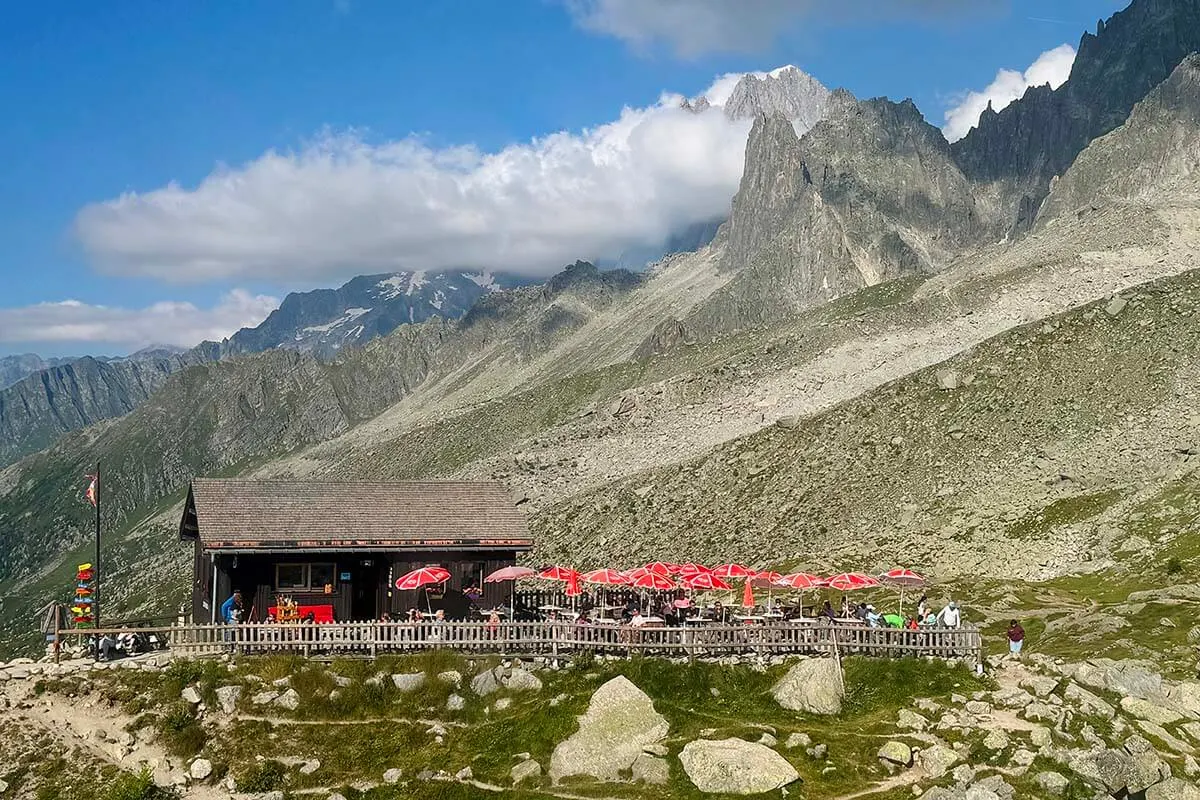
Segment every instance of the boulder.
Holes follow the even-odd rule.
[[[1156,703],[1136,697],[1128,696],[1122,698],[1120,703],[1122,710],[1141,720],[1153,722],[1161,725],[1172,724],[1183,720],[1184,718],[1179,712]]]
[[[410,692],[416,690],[424,684],[426,675],[422,672],[416,672],[414,673],[408,673],[392,674],[391,678],[396,689],[402,692]]]
[[[438,673],[437,678],[440,681],[451,684],[457,689],[461,686],[463,678],[462,674],[456,670],[449,670]]]
[[[1073,682],[1068,684],[1064,692],[1066,698],[1075,702],[1084,713],[1091,715],[1099,715],[1111,720],[1116,714],[1114,707],[1095,694]]]
[[[907,744],[903,742],[892,740],[884,744],[877,753],[878,759],[902,766],[907,767],[912,764],[913,755],[911,747]]]
[[[840,712],[844,694],[844,690],[840,668],[834,658],[812,658],[798,661],[772,689],[772,693],[777,702],[785,709],[813,714],[832,715]]]
[[[776,737],[770,733],[763,732],[758,740],[759,743],[772,748],[776,747],[778,745],[778,741]]]
[[[790,733],[784,743],[785,749],[793,749],[801,747],[809,748],[812,744],[812,739],[807,733],[799,732]]]
[[[952,770],[951,775],[956,786],[961,787],[965,787],[974,782],[976,775],[975,769],[970,764],[960,764]]]
[[[463,782],[472,781],[474,778],[472,767],[468,766],[456,771],[455,776],[456,780]]]
[[[735,738],[720,740],[695,740],[684,746],[679,756],[684,772],[700,792],[742,795],[760,794],[782,788],[798,779],[800,775],[789,762],[773,750],[760,744]]]
[[[593,695],[586,711],[579,719],[579,730],[554,748],[548,773],[555,784],[566,776],[583,775],[606,781],[618,781],[620,771],[630,768],[645,746],[661,742],[666,736],[669,728],[667,720],[655,710],[652,699],[624,676],[617,676],[599,687]]]
[[[1027,689],[1037,697],[1044,698],[1050,695],[1058,685],[1058,680],[1054,678],[1032,675],[1019,680],[1019,687]]]
[[[1062,796],[1066,791],[1069,785],[1069,780],[1058,772],[1049,771],[1045,771],[1037,774],[1036,779],[1039,787],[1049,795],[1055,797]]]
[[[251,702],[257,706],[268,705],[275,701],[279,695],[276,692],[267,690],[256,694],[251,698]]]
[[[510,772],[510,777],[514,785],[519,784],[528,780],[536,780],[541,776],[542,772],[541,766],[537,761],[531,760],[524,760],[513,766]]]
[[[1031,744],[1040,749],[1052,746],[1053,740],[1050,729],[1044,726],[1034,726],[1029,730]]]
[[[180,696],[182,700],[192,705],[199,705],[202,701],[202,697],[198,689],[194,686],[189,686],[182,689]]]
[[[1123,751],[1109,749],[1105,750],[1077,751],[1068,757],[1068,764],[1074,772],[1094,786],[1104,789],[1113,795],[1124,791],[1127,784],[1132,780],[1136,781],[1133,759]]]
[[[448,698],[446,704],[446,709],[453,712],[460,711],[465,708],[465,700],[462,696],[455,694],[451,694]]]
[[[1200,682],[1182,682],[1168,694],[1179,708],[1194,716],[1200,716]]]
[[[1144,800],[1200,800],[1200,788],[1196,784],[1172,777],[1150,787],[1146,791]]]
[[[632,780],[636,782],[642,782],[649,785],[663,785],[669,781],[669,766],[666,760],[643,752],[636,757],[631,767],[632,773]]]
[[[383,779],[384,783],[392,785],[398,784],[402,777],[402,771],[397,768],[390,768],[383,773]]]
[[[201,758],[197,758],[191,764],[189,768],[189,775],[193,780],[202,781],[207,779],[213,773],[213,764],[209,760]]]
[[[513,691],[540,691],[543,687],[542,681],[535,674],[523,669],[514,669],[502,682],[505,687]]]
[[[983,740],[983,746],[989,750],[994,751],[1003,750],[1009,746],[1009,738],[1007,734],[1003,729],[997,728],[991,728]]]
[[[941,744],[936,744],[920,751],[919,758],[920,763],[929,776],[935,779],[943,777],[949,770],[961,760],[959,754],[951,748]]]
[[[512,698],[506,697],[501,697],[496,700],[494,704],[494,711],[503,711],[509,708],[512,703]]]
[[[332,672],[330,676],[335,685],[341,688],[349,688],[353,683],[352,679]]]
[[[484,697],[489,695],[499,690],[501,685],[493,670],[486,670],[474,676],[470,683],[470,688],[477,696]]]
[[[274,705],[289,711],[294,711],[299,708],[300,701],[300,697],[296,690],[289,688],[287,691],[280,695],[273,701]]]
[[[303,775],[311,775],[321,768],[321,762],[316,759],[311,759],[301,764],[298,771]]]
[[[925,731],[930,722],[923,716],[907,709],[902,709],[898,712],[897,725],[898,728],[918,731]]]
[[[243,690],[241,686],[230,685],[219,687],[215,691],[218,703],[223,713],[228,714],[233,714],[236,709],[236,705],[242,694]]]
[[[1152,665],[1136,661],[1117,661],[1110,659],[1094,659],[1090,661],[1075,665],[1068,670],[1076,680],[1094,689],[1109,690],[1124,695],[1145,699],[1161,696],[1163,692],[1162,677],[1153,671]]]

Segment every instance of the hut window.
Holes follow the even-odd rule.
[[[326,585],[333,585],[335,576],[335,565],[331,563],[285,563],[276,565],[276,588],[280,590],[309,591],[322,591]]]

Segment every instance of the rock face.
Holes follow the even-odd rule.
[[[763,745],[735,738],[721,740],[696,740],[685,745],[679,756],[682,767],[693,784],[702,792],[743,795],[758,794],[775,790],[790,784],[799,778],[799,774],[789,762],[773,750]]]
[[[815,79],[793,66],[787,66],[763,76],[752,74],[744,75],[735,86],[724,106],[725,117],[733,120],[752,119],[761,114],[778,115],[791,121],[799,134],[808,131],[824,117],[829,103],[830,91]]]
[[[1042,218],[1051,219],[1117,199],[1130,199],[1147,193],[1168,191],[1174,183],[1200,169],[1200,55],[1194,54],[1183,60],[1163,83],[1154,89],[1136,106],[1123,124],[1082,151],[1060,180],[1056,181],[1040,212]]]
[[[772,689],[772,693],[777,702],[785,709],[813,714],[830,715],[839,713],[844,695],[844,688],[836,660],[829,658],[814,658],[798,661]]]
[[[954,163],[942,133],[925,122],[912,102],[894,103],[881,99],[860,102],[842,89],[831,95],[827,116],[801,139],[786,116],[771,114],[757,116],[747,144],[744,173],[723,235],[726,247],[720,269],[739,274],[684,322],[688,330],[717,332],[762,324],[895,277],[939,269],[957,247],[976,238],[983,229],[970,185]]]
[[[85,357],[35,372],[0,390],[0,467],[9,464],[23,456],[48,446],[68,432],[102,421],[125,415],[144,402],[174,374],[191,366],[210,360],[209,354],[199,350],[185,354],[159,353],[152,357],[107,360]]]
[[[975,129],[952,146],[956,160],[973,181],[995,185],[1007,219],[1015,223],[1024,198],[1027,215],[1038,206],[1048,192],[1052,177],[1062,175],[1090,142],[1122,125],[1136,103],[1167,78],[1184,57],[1200,48],[1200,3],[1195,0],[1135,0],[1098,27],[1096,34],[1083,34],[1069,80],[1055,91],[1046,86],[1029,88],[1024,97],[998,112],[986,110]]]
[[[592,696],[587,711],[579,719],[579,730],[556,747],[552,755],[549,770],[550,777],[556,783],[565,776],[584,775],[607,781],[618,780],[620,770],[629,769],[646,746],[660,742],[668,733],[668,721],[655,710],[651,699],[624,676],[618,676],[601,685]]]
[[[236,709],[237,703],[243,692],[243,687],[234,685],[218,687],[215,691],[218,703],[223,713],[228,714],[232,714]]]
[[[442,272],[405,272],[355,277],[337,289],[324,289],[288,294],[278,308],[256,327],[242,329],[220,344],[221,356],[256,353],[279,347],[312,353],[323,358],[332,357],[345,347],[357,345],[391,333],[402,324],[423,322],[432,318],[456,319],[464,315],[483,294],[522,284],[516,277],[466,272],[446,271]]]

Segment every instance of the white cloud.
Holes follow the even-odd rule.
[[[659,42],[667,44],[681,57],[692,57],[711,52],[760,52],[803,25],[814,23],[843,23],[865,20],[891,20],[903,18],[935,18],[987,12],[1006,4],[1004,0],[819,0],[563,0],[579,25],[587,30],[618,38],[637,48],[647,48]]]
[[[224,295],[212,309],[201,309],[190,303],[168,301],[156,303],[144,309],[128,309],[86,304],[72,299],[17,308],[0,309],[0,343],[38,342],[102,343],[135,349],[151,344],[158,344],[188,347],[207,339],[217,341],[244,327],[257,325],[280,304],[276,298],[236,289]]]
[[[965,136],[977,123],[990,102],[995,111],[999,111],[1024,94],[1028,88],[1049,83],[1052,88],[1057,88],[1068,79],[1076,54],[1075,49],[1067,43],[1043,53],[1023,72],[1007,69],[999,70],[994,80],[983,91],[969,91],[957,105],[945,112],[944,133],[949,141],[955,141]]]
[[[297,283],[327,281],[365,272],[404,269],[473,268],[545,275],[578,258],[612,258],[631,248],[657,245],[682,226],[724,215],[739,182],[750,121],[731,122],[717,109],[698,115],[679,109],[681,96],[666,94],[653,107],[623,110],[616,121],[577,134],[562,132],[487,154],[469,146],[435,150],[417,137],[375,144],[356,132],[327,133],[297,153],[269,152],[243,166],[219,168],[192,189],[172,184],[153,191],[129,194],[82,209],[75,220],[75,232],[99,268],[110,273],[185,282],[261,279]],[[735,80],[723,75],[712,87],[715,97],[727,96]]]

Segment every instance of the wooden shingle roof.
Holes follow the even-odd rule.
[[[199,539],[204,549],[249,550],[359,548],[383,549],[477,547],[529,549],[533,544],[525,518],[501,483],[478,481],[330,482],[303,480],[257,480],[196,478],[192,481],[179,527],[182,539]]]

